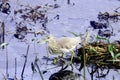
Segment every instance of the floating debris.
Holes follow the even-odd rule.
[[[21,18],[24,20],[28,21],[32,22],[31,21],[35,23],[39,20],[40,24],[42,22],[46,22],[47,21],[46,10],[40,9],[43,7],[39,6],[34,7],[28,6],[26,8],[22,9],[14,10],[14,14],[17,15],[19,12],[21,14],[20,17]]]
[[[108,25],[106,23],[102,23],[94,21],[90,21],[90,25],[95,29],[99,29],[108,28]]]
[[[113,32],[109,30],[106,30],[102,31],[104,30],[99,30],[98,33],[99,36],[111,38],[109,37],[113,35]]]
[[[24,27],[16,27],[16,33],[14,35],[15,38],[20,39],[24,39],[27,34],[28,29],[25,25]]]
[[[107,21],[112,20],[114,22],[118,22],[118,20],[120,20],[119,16],[120,18],[120,12],[115,11],[115,12],[112,13],[106,12],[105,13],[99,12],[98,16],[98,20],[101,21],[106,21],[109,22]]]
[[[10,7],[11,7],[9,3],[5,2],[2,2],[0,5],[0,11],[6,14],[10,14],[11,10],[10,12]]]

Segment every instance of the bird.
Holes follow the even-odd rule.
[[[47,37],[43,40],[47,43],[47,46],[49,53],[53,55],[62,54],[61,57],[63,57],[65,53],[72,53],[71,60],[71,64],[74,56],[74,51],[77,47],[79,44],[80,42],[81,44],[81,39],[78,35],[78,37],[63,37],[57,38],[50,34],[51,35],[45,36]]]

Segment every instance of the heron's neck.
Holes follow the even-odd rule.
[[[54,46],[57,45],[57,40],[54,38],[50,40],[49,43],[50,44]]]

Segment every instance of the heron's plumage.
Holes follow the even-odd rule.
[[[52,54],[58,54],[66,52],[70,52],[72,50],[76,48],[76,47],[81,41],[80,37],[64,37],[58,38],[58,39],[51,35],[47,37],[48,47],[49,52]]]

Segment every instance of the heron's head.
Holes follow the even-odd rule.
[[[51,35],[48,35],[43,39],[40,41],[40,44],[43,44],[49,42],[47,43],[54,41],[55,41],[55,37],[54,36],[50,34]]]
[[[47,35],[45,39],[47,39],[45,40],[49,42],[51,40],[55,40],[55,37],[54,36],[50,34],[51,35]]]

